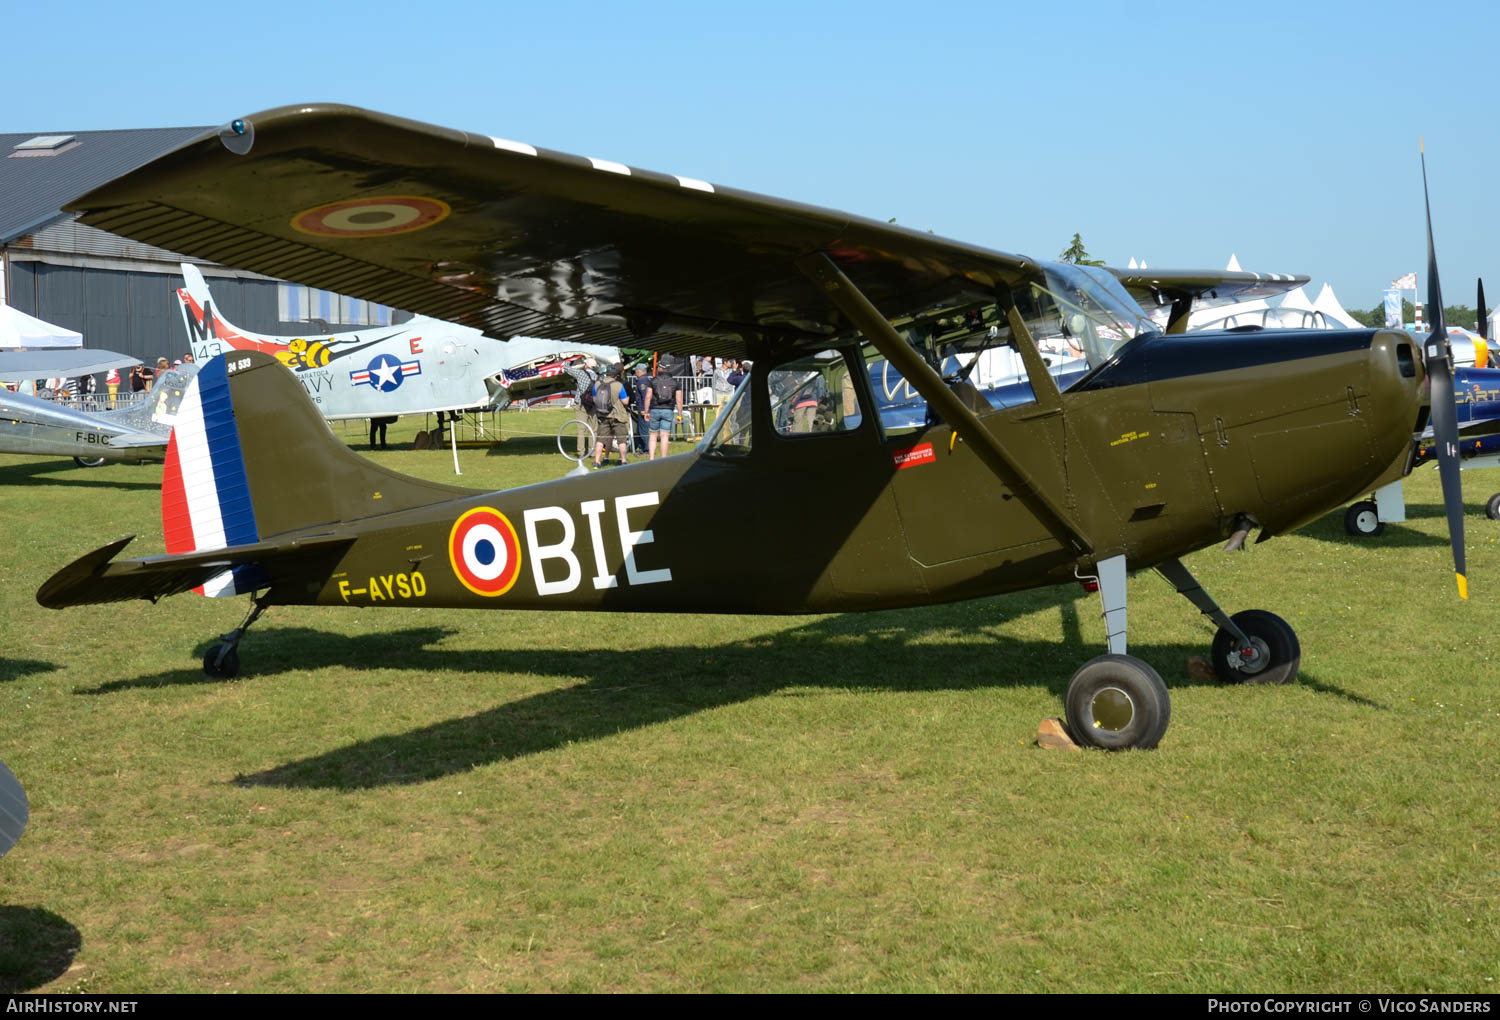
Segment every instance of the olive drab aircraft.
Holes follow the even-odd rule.
[[[234,675],[245,630],[267,607],[293,605],[761,613],[839,612],[922,605],[1080,581],[1100,594],[1109,651],[1078,668],[1065,693],[1067,727],[1080,742],[1106,748],[1155,747],[1169,726],[1169,694],[1155,668],[1127,652],[1127,574],[1151,567],[1218,627],[1210,656],[1225,683],[1287,683],[1298,674],[1301,649],[1292,627],[1270,611],[1224,611],[1183,566],[1182,556],[1211,544],[1277,537],[1408,469],[1428,395],[1452,393],[1442,324],[1427,341],[1393,330],[1279,331],[1274,337],[1182,332],[1194,295],[1268,286],[1252,273],[1120,271],[1055,264],[707,182],[335,105],[278,108],[231,122],[73,202],[86,224],[258,272],[466,323],[489,333],[751,358],[755,366],[702,441],[686,454],[514,489],[485,493],[405,477],[360,458],[332,436],[289,369],[261,351],[230,351],[204,365],[179,417],[164,473],[162,509],[168,554],[118,561],[125,537],[64,566],[36,593],[49,608],[199,592],[252,595],[248,617],[204,656],[208,674]],[[1027,395],[998,408],[944,358],[1010,347],[1025,369]],[[886,426],[868,366],[883,358],[931,412],[913,424]],[[1040,351],[1055,336],[1074,340],[1088,369],[1054,377]],[[745,539],[732,578],[698,551],[727,530]],[[1130,292],[1151,292],[1180,310],[1163,332],[1148,320]],[[1456,569],[1463,584],[1462,530],[1454,529]]]
[[[481,330],[419,315],[404,323],[315,336],[271,336],[233,326],[217,309],[200,270],[189,262],[180,264],[187,285],[177,292],[187,335],[194,356],[201,361],[231,351],[256,350],[271,355],[293,372],[306,394],[329,420],[448,412],[505,405],[516,399],[547,395],[572,386],[565,373],[561,382],[533,371],[513,380],[514,354],[505,342],[484,336]],[[341,216],[331,212],[315,224],[309,219],[303,229],[335,231],[360,222],[358,211]]]
[[[1481,279],[1477,286],[1477,335],[1463,337],[1463,344],[1474,351],[1472,365],[1455,364],[1453,378],[1461,469],[1470,470],[1500,467],[1500,368],[1495,367],[1489,356],[1488,315]],[[1351,505],[1345,513],[1345,527],[1349,534],[1361,537],[1373,537],[1382,534],[1387,523],[1404,522],[1406,518],[1403,484],[1399,479],[1383,486],[1368,499]],[[1417,453],[1415,464],[1438,463],[1437,450],[1429,428]],[[1492,520],[1500,520],[1500,493],[1494,493],[1486,499],[1485,514]],[[1455,343],[1455,361],[1460,357]]]

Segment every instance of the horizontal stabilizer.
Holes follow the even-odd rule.
[[[59,570],[38,589],[36,601],[44,607],[58,609],[71,606],[145,599],[152,600],[192,590],[225,571],[240,565],[257,565],[264,573],[264,583],[256,586],[277,590],[310,583],[320,585],[355,538],[346,534],[327,534],[304,538],[270,541],[192,553],[113,561],[113,557],[134,539],[133,534],[96,550]]]

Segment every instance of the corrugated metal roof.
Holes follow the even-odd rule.
[[[62,205],[92,189],[167,152],[210,129],[200,127],[185,127],[103,131],[45,132],[52,135],[73,137],[77,144],[67,145],[50,155],[31,154],[31,158],[9,158],[17,145],[34,139],[44,132],[0,134],[0,245],[41,227],[60,215]]]

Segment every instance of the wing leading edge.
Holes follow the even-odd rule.
[[[493,336],[525,335],[573,342],[638,345],[648,337],[662,350],[733,354],[771,347],[813,344],[850,326],[793,263],[801,255],[826,250],[883,313],[897,318],[969,291],[986,294],[1021,277],[1030,260],[897,226],[685,178],[340,106],[310,105],[268,110],[201,137],[69,204],[91,226],[215,261],[481,328]]]

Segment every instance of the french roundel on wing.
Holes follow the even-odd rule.
[[[450,562],[456,576],[467,589],[483,596],[499,596],[509,591],[519,577],[522,557],[516,531],[505,516],[492,508],[481,507],[466,512],[456,521],[450,533],[449,552]]]
[[[396,195],[366,197],[325,204],[296,214],[290,222],[293,229],[306,234],[330,237],[352,238],[386,236],[423,229],[445,219],[451,212],[449,205],[438,199],[419,196]]]

